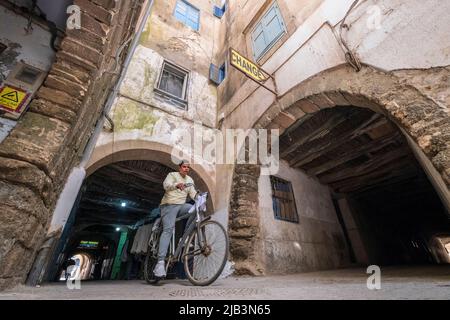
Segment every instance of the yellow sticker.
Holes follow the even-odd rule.
[[[29,96],[29,93],[21,89],[11,86],[4,86],[0,88],[0,108],[11,112],[20,113],[24,104]]]

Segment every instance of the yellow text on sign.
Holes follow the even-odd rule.
[[[230,61],[231,59],[231,64],[243,72],[250,77],[257,81],[264,81],[268,79],[268,78],[265,73],[262,69],[252,62],[235,51],[236,50],[231,49],[231,54]]]
[[[0,107],[2,107],[8,109],[12,111],[19,111],[19,110],[26,99],[28,94],[24,91],[14,88],[7,86],[5,86],[0,89]]]

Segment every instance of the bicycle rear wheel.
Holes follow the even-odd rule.
[[[214,221],[207,221],[200,224],[201,238],[205,239],[205,244],[200,247],[196,228],[190,235],[183,254],[183,259],[185,272],[190,282],[197,286],[206,286],[212,283],[219,277],[223,270],[228,257],[228,248],[229,244],[226,232],[222,225]]]

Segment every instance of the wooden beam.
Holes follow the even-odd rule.
[[[328,162],[312,168],[305,171],[309,175],[317,175],[327,171],[336,167],[349,161],[357,158],[365,154],[379,150],[393,143],[397,142],[401,136],[397,131],[394,135],[374,140],[364,145],[359,148],[343,154],[334,154],[334,158]],[[329,153],[332,154],[335,149],[331,149]]]
[[[345,114],[338,112],[332,114],[330,118],[326,121],[307,134],[303,135],[300,137],[296,137],[295,132],[289,134],[290,136],[292,135],[293,142],[285,149],[281,151],[280,157],[283,158],[294,151],[300,146],[321,136],[322,136],[333,129],[340,124],[345,121],[352,115],[345,113]]]
[[[400,176],[404,173],[408,171],[414,171],[417,175],[417,168],[411,164],[411,160],[410,157],[406,157],[372,172],[356,177],[352,177],[347,179],[335,182],[330,184],[330,187],[335,190],[341,192],[346,192],[342,190],[347,190],[360,189],[367,186],[374,185],[386,179],[385,177],[391,177]]]
[[[349,166],[342,170],[337,170],[333,172],[317,176],[321,183],[327,184],[346,179],[366,174],[372,172],[393,162],[398,159],[410,154],[410,150],[406,147],[402,147],[389,152],[384,154],[373,158],[361,164],[354,166]]]
[[[365,120],[359,125],[357,127],[347,131],[339,136],[335,136],[333,132],[330,132],[325,139],[310,148],[304,153],[299,154],[289,161],[290,166],[295,167],[300,167],[305,164],[310,162],[324,154],[328,152],[330,148],[335,148],[365,133],[365,129],[369,127],[373,128],[375,126],[384,124],[385,122],[381,115],[377,114],[373,114],[370,118]]]

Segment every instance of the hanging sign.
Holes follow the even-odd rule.
[[[264,85],[264,82],[271,78],[274,80],[272,76],[255,63],[250,60],[239,53],[235,49],[230,48],[230,64],[237,69],[243,73],[248,77],[262,86],[276,95],[278,94],[273,90]]]

